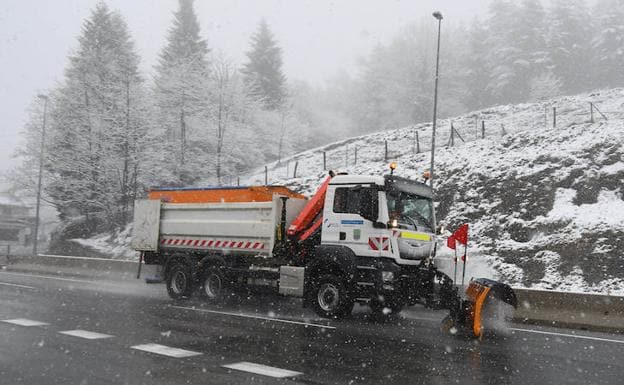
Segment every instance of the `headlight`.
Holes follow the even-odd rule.
[[[382,279],[384,282],[393,281],[394,279],[394,273],[390,271],[382,271]]]

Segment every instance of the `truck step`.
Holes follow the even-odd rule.
[[[356,284],[360,286],[367,286],[371,287],[375,286],[375,284],[371,282],[357,282]]]
[[[364,270],[379,270],[376,267],[372,266],[363,265],[362,265],[355,266],[359,269]]]

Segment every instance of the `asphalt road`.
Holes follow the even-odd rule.
[[[624,380],[624,336],[512,324],[509,336],[478,341],[460,336],[443,334],[438,327],[444,313],[412,308],[388,320],[373,320],[364,308],[358,308],[350,319],[331,321],[320,319],[294,299],[256,295],[218,307],[204,305],[199,299],[174,302],[167,297],[164,285],[147,285],[140,281],[99,280],[0,270],[0,384],[265,384],[278,383],[335,384],[622,384]]]

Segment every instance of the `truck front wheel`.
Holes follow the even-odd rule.
[[[331,274],[327,274],[319,277],[311,294],[313,306],[316,313],[321,316],[327,318],[338,318],[343,317],[349,314],[353,308],[353,301],[349,301],[344,282],[338,276]]]
[[[169,296],[174,299],[178,299],[187,298],[191,296],[193,288],[193,279],[191,270],[189,266],[180,262],[175,262],[169,270],[166,279],[166,285]]]

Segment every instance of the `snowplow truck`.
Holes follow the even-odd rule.
[[[208,302],[217,303],[242,287],[263,286],[284,295],[302,297],[304,306],[311,307],[319,316],[338,318],[350,314],[355,303],[365,304],[378,314],[398,313],[402,308],[419,303],[429,307],[450,310],[445,323],[462,328],[478,338],[483,332],[484,306],[492,299],[517,307],[514,291],[507,284],[485,279],[471,280],[465,293],[445,274],[435,266],[436,245],[435,216],[432,190],[427,184],[391,175],[381,176],[329,175],[311,199],[281,186],[270,186],[191,189],[170,188],[149,190],[148,199],[135,201],[133,244],[145,265],[158,265],[170,296],[175,299],[189,298],[196,291]]]

